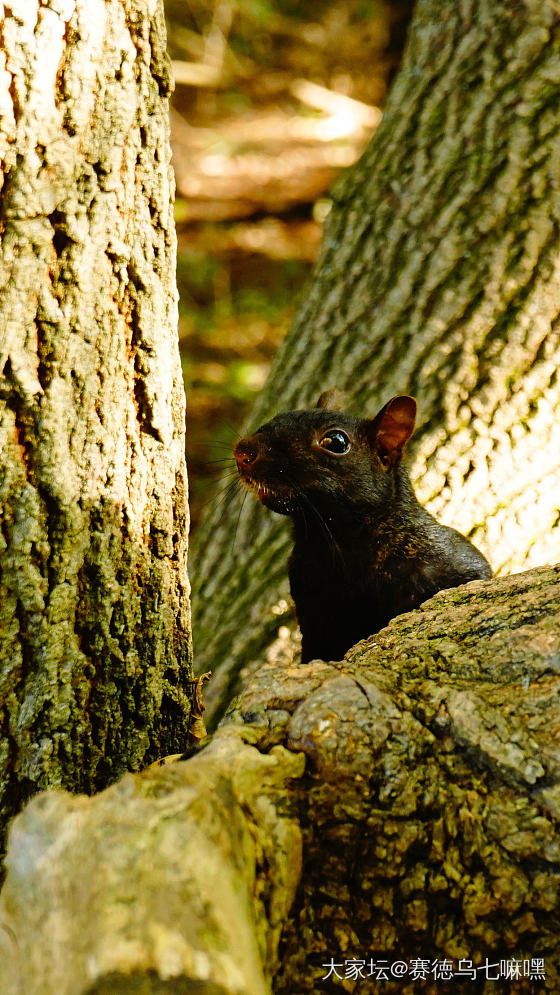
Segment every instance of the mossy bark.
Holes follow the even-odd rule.
[[[129,776],[92,799],[52,791],[33,800],[13,823],[8,850],[8,872],[0,903],[0,985],[3,995],[56,995],[194,992],[209,995],[254,995],[359,991],[367,995],[496,992],[496,981],[485,979],[484,964],[521,963],[521,977],[499,981],[512,995],[560,989],[560,941],[557,922],[560,879],[560,567],[543,569],[443,592],[355,648],[345,662],[302,665],[268,664],[253,678],[227,721],[197,757]],[[410,966],[403,978],[377,981],[369,969],[374,962],[449,961],[455,973],[460,959],[472,960],[477,978],[457,975],[446,985],[429,971],[426,982],[414,982]],[[523,961],[544,960],[542,981],[523,976]],[[343,981],[324,981],[332,959]],[[365,961],[357,982],[350,979],[353,961]]]
[[[3,171],[1,198],[0,468],[0,774],[4,822],[36,789],[57,786],[88,792],[164,753],[183,748],[189,709],[190,627],[186,551],[188,520],[184,443],[184,397],[176,333],[175,245],[168,125],[169,73],[160,0],[66,0],[50,5],[33,2],[6,6],[2,27],[0,151]]]
[[[382,122],[360,162],[337,184],[317,269],[250,421],[252,429],[280,410],[309,406],[321,390],[336,385],[346,391],[355,414],[373,413],[394,393],[411,393],[419,399],[420,426],[411,446],[412,474],[420,497],[438,518],[472,537],[499,572],[560,560],[560,407],[558,384],[560,353],[560,141],[557,110],[560,93],[560,13],[556,5],[533,0],[509,4],[496,0],[469,0],[443,5],[437,0],[418,0],[402,68],[392,88]],[[199,536],[193,576],[197,664],[216,673],[208,698],[212,710],[220,711],[231,694],[240,668],[260,659],[286,618],[288,535],[281,520],[247,499],[236,528],[240,504],[211,513]]]

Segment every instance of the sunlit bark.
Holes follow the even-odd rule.
[[[175,243],[167,116],[170,87],[161,4],[150,0],[63,0],[55,5],[32,1],[6,5],[2,24],[0,149],[2,160],[1,221],[0,400],[0,669],[2,815],[7,818],[37,789],[57,785],[89,791],[159,755],[183,747],[188,710],[190,631],[186,551],[188,521],[184,451],[184,398],[176,335]]]
[[[560,148],[557,107],[560,96],[560,12],[555,4],[533,0],[508,5],[494,0],[468,0],[443,6],[436,0],[421,0],[416,8],[403,65],[388,100],[383,121],[360,162],[336,186],[317,269],[249,424],[254,428],[280,410],[308,406],[322,389],[335,385],[347,392],[354,413],[374,413],[393,394],[407,392],[418,398],[420,427],[412,443],[412,473],[420,496],[433,514],[472,537],[498,572],[560,560],[560,404],[558,391],[560,292]],[[286,524],[247,498],[234,536],[240,505],[211,513],[200,535],[193,574],[197,662],[218,672],[208,694],[212,707],[220,711],[232,693],[240,667],[259,661],[284,621],[293,617],[281,604],[287,593],[286,568],[289,546]]]
[[[215,995],[324,995],[330,960],[343,978],[352,959],[365,961],[358,992],[416,995],[420,986],[410,976],[376,983],[370,972],[370,961],[448,960],[471,959],[476,968],[509,960],[521,962],[521,978],[499,982],[512,994],[560,990],[560,947],[557,925],[560,847],[560,755],[557,732],[560,721],[560,570],[550,568],[440,593],[419,610],[400,617],[339,664],[265,665],[244,691],[235,712],[197,757],[129,776],[92,799],[51,792],[33,800],[13,823],[0,908],[0,987],[4,995],[130,995],[134,992]],[[477,982],[457,975],[450,984],[457,995],[482,990],[484,973],[478,969]],[[523,961],[544,960],[545,980],[536,984],[523,975]],[[420,990],[437,995],[443,985],[430,974]]]

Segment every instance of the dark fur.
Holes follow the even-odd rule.
[[[419,504],[400,456],[414,426],[415,403],[412,398],[394,397],[374,419],[359,420],[323,405],[339,402],[331,393],[321,396],[318,409],[282,413],[237,444],[235,451],[240,477],[270,510],[293,517],[294,546],[289,565],[290,585],[302,634],[302,659],[340,659],[355,642],[381,629],[392,617],[413,609],[438,591],[478,578],[490,578],[491,570],[483,555],[459,532],[441,525]],[[321,447],[318,442],[328,431],[344,431],[352,444],[349,453],[338,456]]]

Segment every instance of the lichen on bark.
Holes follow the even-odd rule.
[[[363,979],[353,986],[367,994],[414,995],[420,989],[412,977],[377,982],[367,974],[370,956],[374,961],[450,960],[469,959],[477,966],[543,958],[545,978],[538,990],[556,992],[560,983],[560,948],[557,926],[560,854],[560,673],[560,567],[543,569],[440,593],[418,610],[396,619],[337,663],[267,664],[252,678],[225,722],[198,756],[129,776],[91,799],[54,792],[35,798],[13,822],[7,858],[8,874],[0,901],[0,978],[3,995],[72,995],[98,993],[197,991],[211,995],[255,995],[353,990],[350,980],[330,986],[325,980],[331,958],[345,976],[345,962],[365,960]],[[479,970],[475,986],[469,977],[453,977],[453,992],[495,991]],[[522,976],[506,982],[511,995],[533,992],[534,982]],[[429,978],[421,987],[429,995],[441,991],[442,981]]]
[[[1,592],[0,596],[1,744],[2,816],[7,819],[36,789],[56,785],[89,791],[159,755],[183,748],[189,709],[190,645],[189,588],[186,570],[188,519],[184,442],[184,397],[176,333],[175,243],[168,121],[169,72],[160,0],[66,0],[50,5],[33,2],[5,6],[0,82],[2,179],[0,382],[0,519]]]

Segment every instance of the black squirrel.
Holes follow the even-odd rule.
[[[280,414],[237,443],[234,454],[241,479],[270,510],[293,517],[294,545],[289,564],[290,586],[302,635],[302,661],[340,659],[353,644],[384,627],[395,616],[416,608],[440,589],[451,588],[474,579],[489,579],[493,572],[483,555],[460,533],[437,522],[419,503],[400,457],[413,431],[416,413],[415,399],[405,395],[393,397],[374,418],[361,420],[341,412],[342,398],[338,391],[324,391],[313,410],[298,410]]]

